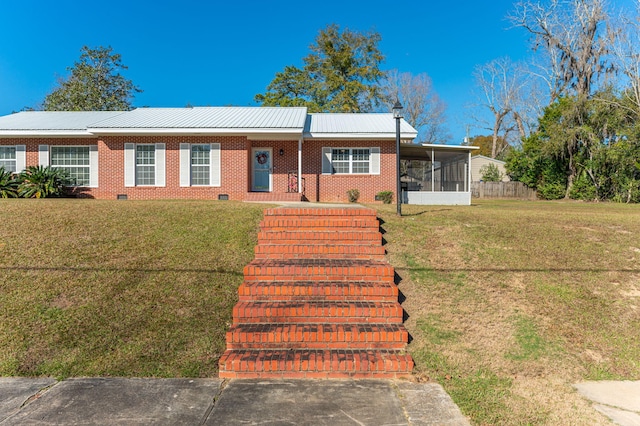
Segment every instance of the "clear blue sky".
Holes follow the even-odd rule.
[[[375,30],[383,36],[380,47],[386,58],[382,69],[398,68],[401,72],[426,73],[432,78],[435,90],[447,104],[448,128],[453,137],[450,143],[460,143],[469,124],[472,135],[485,132],[475,129],[466,105],[473,102],[474,81],[472,75],[474,67],[505,55],[517,61],[529,55],[527,36],[521,29],[510,29],[505,17],[513,8],[513,0],[495,0],[488,2],[466,0],[445,2],[433,1],[324,0],[315,2],[266,0],[178,1],[95,0],[89,1],[7,0],[1,3],[0,24],[0,115],[5,115],[27,106],[36,107],[55,86],[57,76],[67,76],[66,68],[79,58],[81,46],[112,46],[129,68],[124,75],[145,91],[134,98],[134,105],[160,107],[181,106],[255,105],[253,95],[263,92],[276,73],[289,64],[300,66],[319,30],[332,22],[359,31]]]

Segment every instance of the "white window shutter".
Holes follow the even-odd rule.
[[[221,187],[221,147],[220,143],[212,143],[210,147],[210,186]]]
[[[380,147],[371,147],[370,150],[370,174],[379,175],[380,173]]]
[[[89,145],[89,162],[90,170],[89,187],[98,187],[98,145]]]
[[[16,173],[20,173],[22,171],[26,168],[26,145],[16,145]]]
[[[186,187],[190,186],[191,182],[191,175],[190,171],[191,167],[191,159],[190,144],[186,143],[180,143],[179,163],[180,171],[180,187]]]
[[[155,163],[156,161],[155,170],[155,186],[162,187],[166,186],[166,173],[165,171],[166,165],[165,143],[155,143]]]
[[[49,166],[49,145],[40,145],[38,146],[39,156],[39,165],[42,166]]]
[[[135,180],[136,172],[136,159],[135,144],[131,143],[124,143],[124,187],[134,187],[136,184],[136,178]]]
[[[323,147],[322,150],[322,173],[325,174],[331,174],[332,172],[331,155],[332,157],[332,148],[330,147]]]

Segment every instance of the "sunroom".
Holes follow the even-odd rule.
[[[400,170],[403,203],[421,205],[471,205],[471,182],[470,171],[471,151],[479,148],[472,146],[464,146],[429,144],[416,145],[412,144],[402,144],[400,148],[401,165]]]

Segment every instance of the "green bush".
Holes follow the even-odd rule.
[[[482,177],[482,180],[486,182],[499,182],[503,180],[504,174],[500,172],[500,171],[496,165],[490,163],[482,166],[479,171]]]
[[[565,186],[559,183],[544,183],[538,186],[537,191],[538,197],[547,200],[554,200],[561,199],[565,196],[566,188]]]
[[[347,191],[347,197],[349,202],[354,203],[358,201],[360,194],[359,190],[357,189],[351,189]]]
[[[14,198],[18,196],[18,183],[16,177],[12,173],[7,171],[2,167],[0,167],[0,198]]]
[[[21,197],[28,198],[37,198],[58,197],[64,194],[65,185],[70,181],[65,171],[47,166],[30,166],[18,175],[18,193]]]
[[[377,194],[377,198],[382,201],[383,201],[384,204],[391,204],[393,200],[393,192],[391,191],[382,191]]]
[[[577,199],[587,201],[594,201],[599,199],[596,188],[591,180],[584,174],[576,179],[571,189],[569,196],[573,199]]]

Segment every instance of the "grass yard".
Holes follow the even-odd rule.
[[[397,218],[394,206],[378,206],[390,260],[402,278],[403,306],[409,316],[406,325],[414,339],[408,347],[416,362],[416,378],[440,382],[474,424],[609,424],[570,387],[576,381],[596,379],[640,379],[640,205],[502,201],[485,201],[458,207],[403,206],[404,217]],[[216,377],[217,362],[225,347],[225,338],[244,265],[252,259],[258,225],[264,206],[230,202],[178,201],[0,200],[0,376],[58,376]]]
[[[586,424],[610,424],[573,391],[571,384],[584,380],[617,379],[640,380],[640,205],[595,204],[568,202],[474,201],[474,206],[446,207],[403,206],[404,217],[397,218],[394,205],[380,208],[389,257],[402,279],[400,288],[406,298],[403,305],[409,317],[406,325],[413,337],[409,349],[415,359],[418,378],[440,382],[474,424]]]
[[[237,299],[236,290],[242,279],[242,268],[252,259],[258,225],[264,207],[230,202],[152,201],[107,201],[62,199],[32,200],[0,200],[0,376],[52,376],[61,378],[73,376],[208,377],[217,375],[217,362],[225,347],[225,333],[231,320],[231,310]]]

